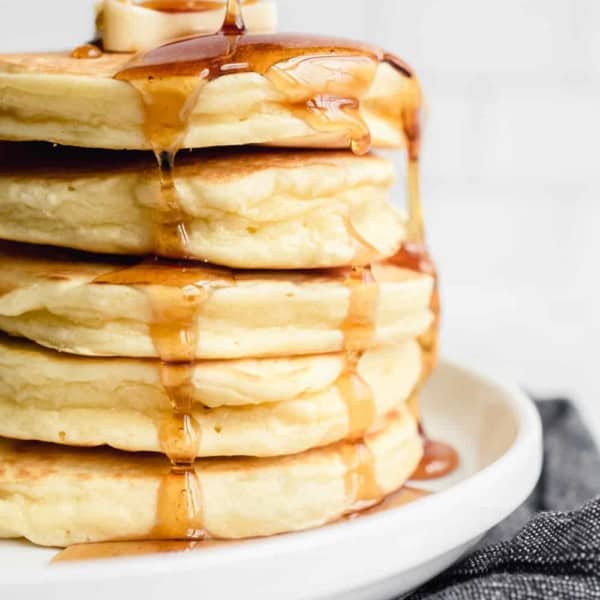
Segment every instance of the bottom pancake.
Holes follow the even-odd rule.
[[[264,457],[292,454],[360,435],[373,427],[392,410],[404,405],[420,379],[422,372],[421,350],[416,340],[402,344],[372,349],[353,359],[341,354],[271,359],[197,362],[190,382],[192,436],[195,456],[245,456]],[[174,416],[159,360],[106,359],[68,356],[28,343],[0,336],[0,437],[41,441],[76,446],[108,445],[121,450],[167,452],[172,442]]]
[[[61,547],[80,543],[148,539],[180,539],[186,537],[206,537],[218,539],[239,539],[271,535],[317,527],[374,504],[401,487],[416,468],[422,456],[423,446],[416,419],[409,411],[402,410],[388,417],[384,427],[359,442],[338,444],[287,457],[268,459],[237,458],[200,460],[195,463],[194,474],[171,473],[168,462],[158,455],[129,454],[103,449],[71,449],[51,445],[0,440],[0,537],[13,538],[24,537],[39,545]]]

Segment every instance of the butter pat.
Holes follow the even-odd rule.
[[[97,22],[103,41],[105,52],[138,52],[184,36],[199,33],[213,33],[219,30],[224,16],[224,4],[222,10],[210,10],[195,12],[169,12],[156,10],[132,3],[128,0],[105,0],[99,5]],[[271,1],[257,2],[243,6],[243,16],[248,31],[256,33],[266,33],[275,31],[277,23],[275,2]]]

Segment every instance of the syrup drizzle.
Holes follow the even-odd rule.
[[[145,135],[156,156],[160,171],[161,191],[156,227],[155,246],[159,255],[176,258],[188,257],[189,228],[178,193],[174,171],[177,152],[184,146],[194,108],[205,83],[227,74],[250,72],[261,74],[271,82],[295,115],[315,130],[324,134],[346,132],[350,148],[359,155],[370,149],[370,133],[360,114],[359,100],[371,86],[379,63],[388,62],[413,84],[418,87],[411,71],[399,59],[376,48],[359,43],[325,38],[287,35],[247,35],[242,16],[240,0],[228,0],[226,14],[221,31],[212,36],[196,36],[166,44],[136,57],[116,78],[130,83],[139,91],[145,111]],[[193,403],[192,362],[197,344],[197,318],[206,298],[206,286],[162,284],[149,290],[139,282],[148,295],[155,319],[151,334],[162,362],[161,376],[172,405],[172,418],[161,427],[162,448],[176,465],[160,486],[158,524],[150,537],[195,539],[206,535],[202,522],[201,488],[193,464],[201,434],[193,421],[191,409]],[[349,310],[343,326],[346,355],[345,367],[337,385],[348,406],[350,436],[362,436],[373,423],[375,411],[372,391],[357,371],[362,352],[374,344],[378,287],[369,269],[354,269],[346,282],[350,293]],[[342,447],[342,458],[347,468],[346,491],[353,510],[359,510],[380,500],[382,493],[376,481],[373,456],[366,442]],[[418,107],[402,106],[401,122],[408,142],[409,242],[423,245],[424,239],[419,192],[418,167],[419,140]]]
[[[347,351],[355,352],[367,349],[373,345],[375,336],[375,324],[377,305],[379,297],[379,287],[374,277],[370,267],[356,267],[352,269],[344,282],[349,291],[349,299],[347,316],[342,326],[344,337],[344,346]]]
[[[180,540],[203,539],[209,535],[206,531],[204,525],[202,490],[198,475],[191,463],[174,466],[163,478],[158,491],[157,516],[155,524],[147,539],[156,540]]]
[[[411,477],[413,481],[423,481],[437,479],[448,475],[456,470],[459,465],[460,461],[458,454],[455,449],[445,443],[425,439],[424,444],[424,455],[419,465]]]
[[[397,255],[389,260],[394,264],[418,272],[428,274],[434,277],[435,282],[430,307],[434,316],[434,320],[429,330],[420,336],[419,341],[422,352],[422,373],[418,384],[409,402],[412,412],[419,416],[418,394],[437,365],[439,358],[440,307],[438,273],[424,242],[424,230],[421,219],[421,226],[414,229],[419,232],[418,239],[422,241],[405,243]],[[424,456],[411,479],[418,480],[429,480],[443,477],[453,472],[458,467],[460,460],[457,452],[450,445],[428,439],[421,423],[420,432],[424,442]],[[419,209],[416,219],[418,223],[421,214]]]
[[[379,48],[356,42],[321,37],[277,34],[263,35],[247,35],[242,16],[240,0],[228,0],[225,18],[221,30],[214,35],[189,37],[166,44],[135,57],[115,78],[128,82],[139,91],[145,111],[145,135],[158,160],[161,173],[161,195],[155,230],[155,248],[159,255],[174,258],[188,258],[189,224],[179,198],[174,173],[176,153],[184,146],[194,108],[202,89],[206,83],[222,76],[236,73],[253,72],[262,75],[270,81],[294,115],[305,122],[315,131],[325,134],[345,134],[354,153],[363,154],[369,150],[371,141],[369,129],[360,114],[359,98],[366,94],[373,81],[380,62],[388,62],[418,90],[418,84],[409,68],[395,56],[385,53]],[[407,136],[418,134],[418,119],[413,108],[407,105],[400,116]],[[204,3],[157,0],[164,10],[179,10],[180,6],[199,7]]]
[[[344,335],[345,361],[344,369],[337,383],[337,387],[347,407],[349,426],[349,438],[362,439],[375,421],[376,405],[372,389],[360,374],[358,369],[362,353],[374,344],[377,303],[379,296],[379,288],[374,278],[370,267],[351,268],[345,283],[349,291],[348,311],[342,329]],[[359,510],[381,499],[382,493],[376,480],[373,454],[365,442],[342,446],[342,458],[347,470],[346,483],[346,492],[352,511]]]
[[[430,275],[434,278],[434,288],[430,304],[430,308],[434,316],[433,322],[429,330],[420,336],[419,341],[422,350],[423,368],[419,388],[423,385],[437,364],[439,357],[439,337],[441,314],[439,291],[439,281],[437,270],[424,242],[406,242],[397,254],[387,261],[397,266],[408,269],[413,271]]]
[[[374,278],[370,267],[356,267],[351,269],[344,282],[349,292],[348,311],[342,326],[345,353],[344,368],[337,382],[337,387],[347,407],[350,439],[361,438],[375,421],[376,405],[372,389],[360,374],[358,368],[364,351],[373,345],[375,336],[375,325],[379,288]]]
[[[201,439],[201,432],[192,415],[194,401],[193,370],[198,338],[198,321],[204,305],[214,290],[235,281],[231,271],[189,263],[154,259],[97,277],[94,284],[135,286],[146,295],[152,311],[151,335],[161,362],[161,377],[173,410],[160,420],[161,449],[175,465],[162,481],[159,492],[157,525],[149,535],[149,539],[199,539],[207,535],[202,525],[201,487],[193,465]],[[342,327],[346,348],[344,368],[337,382],[338,389],[347,406],[349,425],[349,439],[362,438],[375,421],[376,408],[373,391],[357,370],[363,351],[374,344],[375,321],[379,289],[370,268],[352,268],[344,279],[349,291],[348,312]],[[340,450],[348,471],[346,487],[353,511],[381,500],[382,493],[376,481],[372,454],[365,442],[353,445],[347,444]]]
[[[134,285],[146,295],[153,315],[150,331],[160,362],[161,381],[171,403],[171,410],[160,418],[159,429],[161,448],[173,465],[163,478],[158,491],[157,516],[156,525],[148,535],[148,539],[199,539],[208,536],[203,525],[201,485],[194,464],[201,441],[201,431],[193,415],[195,396],[193,381],[194,364],[198,343],[198,321],[203,307],[215,289],[233,283],[233,275],[227,270],[206,267],[191,263],[179,263],[153,259],[134,266],[103,275],[95,280],[96,284]]]
[[[103,53],[101,49],[97,45],[90,43],[76,47],[71,53],[71,57],[77,59],[96,59],[102,57]]]
[[[92,560],[103,560],[155,554],[186,553],[194,551],[202,551],[214,548],[228,547],[245,543],[238,540],[211,540],[207,539],[200,541],[174,541],[112,542],[76,545],[59,552],[52,560],[52,564],[70,562],[78,562]],[[402,507],[415,502],[430,495],[429,492],[415,488],[406,486],[377,504],[360,512],[355,512],[345,516],[344,520],[350,521]]]

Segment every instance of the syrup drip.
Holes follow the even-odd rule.
[[[356,267],[351,269],[350,273],[345,282],[350,294],[348,313],[342,327],[344,338],[344,346],[347,351],[356,352],[370,348],[374,344],[376,314],[379,295],[379,287],[374,278],[370,267]]]
[[[352,264],[359,265],[368,265],[377,262],[380,258],[380,251],[361,235],[352,222],[351,215],[347,214],[345,221],[345,225],[349,236],[353,241],[355,246],[355,252],[352,260]]]
[[[407,408],[409,412],[419,424],[421,434],[422,433],[421,418],[421,414],[418,389],[417,385],[417,389],[413,391],[407,401]]]
[[[439,292],[439,280],[436,268],[424,243],[416,243],[406,242],[398,253],[388,261],[397,266],[433,276],[435,282],[430,307],[434,316],[434,320],[429,330],[420,336],[419,341],[423,355],[423,371],[421,379],[422,386],[437,364],[439,356],[439,335],[441,315]]]
[[[352,268],[345,282],[350,294],[347,316],[342,326],[344,337],[345,359],[344,368],[337,382],[337,387],[347,407],[349,427],[349,439],[361,438],[374,423],[376,414],[376,404],[371,387],[359,373],[358,368],[363,352],[373,345],[375,336],[375,325],[379,288],[369,267]]]
[[[261,74],[269,80],[296,116],[323,134],[346,132],[350,146],[357,155],[367,152],[370,146],[370,132],[360,115],[358,98],[363,97],[371,85],[380,62],[388,62],[415,85],[414,77],[404,63],[374,47],[347,41],[288,35],[246,35],[239,0],[228,0],[226,15],[221,32],[210,36],[197,36],[169,43],[135,58],[115,79],[129,81],[139,92],[145,109],[145,135],[157,158],[160,170],[161,192],[156,227],[155,245],[158,253],[168,257],[187,257],[189,229],[177,190],[174,172],[176,153],[184,146],[193,110],[203,87],[207,82],[227,74],[250,72]],[[150,536],[187,539],[203,536],[200,485],[192,465],[201,432],[194,428],[190,411],[193,401],[192,362],[198,339],[196,321],[206,297],[204,285],[174,286],[164,283],[148,292],[142,282],[137,282],[148,294],[155,318],[151,334],[163,363],[161,375],[172,404],[172,420],[160,428],[163,447],[176,466],[161,485],[159,496],[159,523]],[[344,372],[338,384],[348,406],[351,433],[359,435],[369,427],[374,413],[372,394],[357,372],[360,352],[373,344],[378,287],[369,269],[354,269],[347,282],[350,292],[349,312],[343,326],[347,356]],[[346,491],[354,510],[370,506],[383,496],[375,478],[373,458],[367,444],[343,446],[342,457],[347,468]],[[409,199],[412,223],[418,222],[420,203],[418,192],[418,117],[414,108],[406,106],[401,116],[409,146]]]
[[[162,479],[158,493],[157,516],[155,525],[149,534],[147,539],[164,540],[179,540],[202,539],[208,536],[204,526],[202,496],[202,490],[199,478],[191,463],[187,465],[174,466]]]
[[[352,520],[386,512],[386,511],[399,508],[415,502],[431,495],[431,492],[408,486],[404,486],[398,491],[386,497],[379,503],[372,507],[365,510],[348,515],[347,519]]]
[[[160,369],[161,380],[171,403],[172,411],[169,415],[161,417],[159,425],[159,435],[162,451],[174,464],[188,464],[193,462],[198,450],[201,439],[201,432],[199,426],[192,416],[195,392],[192,381],[193,370],[194,366],[192,362],[184,363],[171,363],[162,361]]]
[[[304,120],[316,130],[325,133],[346,132],[351,146],[357,153],[365,153],[370,147],[370,136],[368,128],[360,116],[358,98],[366,93],[374,78],[380,56],[377,51],[356,43],[325,38],[280,34],[258,35],[246,35],[239,3],[230,0],[221,32],[211,36],[197,36],[170,43],[141,55],[115,77],[136,84],[150,80],[171,80],[169,87],[177,87],[181,79],[192,79],[201,85],[225,75],[249,72],[261,74],[270,81],[296,116]]]
[[[376,405],[371,387],[360,374],[358,370],[359,363],[362,355],[357,352],[347,352],[345,356],[345,363],[343,372],[337,382],[338,389],[347,407],[349,430],[347,439],[360,439],[375,422],[376,414]]]
[[[366,443],[342,445],[341,456],[346,469],[345,486],[346,494],[349,504],[349,512],[356,512],[372,506],[381,500],[384,495],[376,479],[374,456]]]
[[[434,316],[434,321],[428,331],[418,339],[423,352],[423,370],[419,388],[423,385],[437,364],[439,356],[439,338],[441,311],[439,293],[439,279],[436,267],[427,249],[424,220],[421,197],[420,172],[421,130],[420,119],[420,98],[411,106],[405,106],[403,118],[404,131],[407,142],[407,195],[409,219],[408,224],[407,240],[396,255],[391,260],[395,265],[433,276],[434,280],[434,290],[432,296],[430,308]]]
[[[84,44],[74,49],[71,53],[71,57],[77,59],[96,59],[102,57],[103,53],[101,49],[97,45],[93,44]]]
[[[241,0],[227,0],[227,6],[224,21],[221,30],[221,34],[228,36],[240,36],[246,33],[246,27],[242,15],[241,4]]]
[[[424,449],[424,455],[416,470],[411,477],[412,480],[419,481],[431,480],[443,477],[455,471],[460,462],[458,454],[455,449],[447,444],[426,439]]]
[[[171,411],[160,418],[159,433],[162,450],[174,466],[164,477],[159,487],[156,525],[148,535],[148,539],[198,539],[207,536],[203,526],[201,485],[193,465],[201,442],[201,431],[192,414],[195,402],[193,381],[194,363],[198,341],[198,320],[204,305],[214,289],[233,282],[231,273],[225,270],[153,259],[138,265],[106,274],[95,280],[96,284],[132,285],[141,290],[147,297],[153,316],[150,330],[156,351],[161,359],[160,372],[162,382],[171,404]]]

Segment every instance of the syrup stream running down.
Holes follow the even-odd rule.
[[[171,404],[171,411],[160,417],[159,433],[162,450],[174,465],[165,475],[158,491],[157,518],[156,525],[148,535],[148,539],[199,539],[208,536],[203,525],[201,485],[193,465],[201,442],[201,431],[192,414],[195,398],[193,381],[194,363],[198,342],[198,322],[203,307],[214,289],[234,284],[233,274],[227,270],[155,259],[101,276],[93,283],[107,285],[130,285],[138,288],[146,295],[152,312],[151,334],[157,353],[161,359],[160,372],[162,382]]]
[[[349,444],[342,447],[341,454],[347,473],[345,478],[346,496],[349,501],[348,512],[357,512],[374,505],[382,499],[384,495],[377,481],[375,469],[375,463],[373,454],[366,442]]]
[[[345,361],[344,369],[337,383],[338,389],[347,407],[349,426],[349,439],[362,439],[375,421],[376,407],[373,392],[368,383],[361,376],[358,369],[362,353],[373,345],[375,336],[377,303],[379,296],[379,288],[370,268],[352,268],[345,282],[349,292],[348,310],[342,329],[344,335]],[[383,495],[377,483],[375,474],[374,457],[365,441],[359,443],[343,445],[342,450],[342,458],[347,470],[346,481],[346,493],[352,511],[360,510],[380,500]]]
[[[369,385],[359,373],[359,364],[364,351],[374,345],[376,314],[380,288],[374,278],[370,267],[358,267],[351,269],[344,282],[349,292],[348,311],[342,327],[344,338],[345,359],[343,371],[338,380],[337,387],[347,407],[349,426],[349,439],[355,439],[362,437],[375,421],[376,405],[373,393]]]
[[[406,242],[398,253],[387,261],[391,264],[417,272],[429,275],[434,278],[434,288],[430,304],[430,308],[434,316],[433,322],[429,330],[420,336],[419,341],[423,356],[423,369],[419,389],[423,385],[437,364],[439,355],[439,334],[441,310],[440,311],[439,284],[437,270],[424,242],[416,243]]]
[[[136,57],[115,79],[128,81],[139,91],[145,110],[145,135],[157,158],[160,171],[161,192],[155,232],[155,246],[160,256],[188,258],[189,227],[178,194],[174,169],[177,152],[184,146],[192,114],[205,83],[222,76],[235,73],[254,72],[265,76],[285,100],[293,113],[321,133],[347,132],[349,145],[356,154],[366,153],[370,146],[370,132],[360,115],[358,98],[363,97],[373,82],[379,63],[388,62],[418,89],[418,83],[404,63],[377,48],[358,43],[315,37],[284,35],[246,35],[239,0],[229,0],[221,32],[208,36],[197,36],[175,41]],[[101,278],[97,283],[129,283],[146,292],[154,317],[151,334],[162,363],[161,376],[172,405],[172,415],[160,425],[162,450],[170,457],[175,466],[163,480],[158,493],[158,522],[148,537],[152,539],[198,539],[206,536],[202,515],[202,490],[193,464],[202,435],[191,415],[193,403],[193,361],[198,342],[198,317],[210,293],[223,277],[198,277],[197,267],[175,267],[167,262],[157,283],[156,274],[166,264],[156,261]],[[348,314],[343,325],[347,361],[337,385],[347,405],[351,436],[362,436],[373,425],[375,408],[372,391],[357,371],[362,352],[374,344],[376,310],[379,291],[369,269],[354,269],[346,282],[350,294]],[[344,445],[341,455],[348,471],[346,485],[349,502],[356,511],[380,500],[382,495],[375,478],[373,457],[366,443]],[[410,103],[402,107],[401,121],[409,146],[409,241],[420,245],[424,241],[418,185],[418,159],[419,143],[418,106]]]
[[[426,439],[424,441],[424,455],[419,465],[411,477],[412,481],[425,481],[442,478],[450,474],[456,470],[459,465],[460,461],[458,454],[455,449],[447,444]]]
[[[159,488],[157,524],[148,535],[148,539],[199,539],[207,535],[202,524],[202,490],[193,466],[203,434],[191,414],[196,400],[193,382],[194,362],[198,342],[199,320],[204,306],[215,289],[236,284],[232,271],[203,265],[158,259],[150,260],[102,275],[93,282],[98,285],[127,285],[135,287],[145,294],[152,312],[151,335],[157,352],[161,359],[160,373],[164,388],[170,400],[172,410],[160,418],[159,429],[162,450],[175,466],[164,478]],[[376,407],[372,389],[359,373],[359,364],[363,351],[374,344],[375,322],[379,289],[370,268],[356,268],[340,273],[349,291],[348,310],[342,326],[346,349],[344,365],[336,386],[348,409],[349,439],[361,439],[375,422]],[[380,500],[382,494],[375,482],[373,456],[365,443],[353,445],[346,444],[341,452],[348,471],[347,491],[350,505],[364,506]]]
[[[82,59],[96,59],[102,57],[103,53],[101,49],[96,44],[89,43],[76,47],[71,53],[71,58]]]
[[[414,410],[418,415],[418,394],[435,368],[439,358],[440,305],[438,276],[436,268],[423,241],[419,243],[405,243],[398,254],[389,261],[394,264],[418,272],[428,274],[434,277],[435,284],[430,307],[434,316],[434,320],[429,330],[419,337],[419,343],[421,347],[423,364],[421,378],[415,390],[411,402]],[[424,456],[411,479],[420,480],[429,480],[443,477],[453,472],[459,465],[459,457],[456,451],[449,445],[428,439],[421,423],[420,432],[424,442]],[[422,226],[419,233],[424,238]]]

